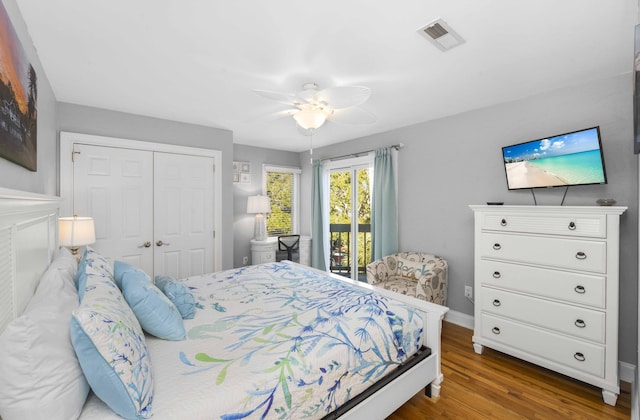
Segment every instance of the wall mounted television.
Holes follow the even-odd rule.
[[[504,147],[502,151],[506,177],[509,190],[544,188],[563,186],[606,184],[607,180],[599,126]]]

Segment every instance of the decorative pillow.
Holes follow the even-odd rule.
[[[176,307],[156,286],[152,284],[148,275],[144,272],[139,270],[125,272],[122,279],[123,289],[123,294],[127,302],[135,314],[143,329],[148,333],[160,338],[168,340],[183,340],[186,334],[182,318],[180,313]]]
[[[125,273],[136,271],[139,271],[140,269],[126,262],[116,260],[114,264],[114,279],[121,291],[123,288],[123,277]],[[150,277],[147,282],[151,282]]]
[[[89,246],[86,246],[79,264],[76,279],[79,299],[82,300],[85,291],[87,278],[88,273],[99,275],[103,277],[108,278],[112,281],[114,276],[112,267],[109,261]]]
[[[69,328],[72,312],[78,305],[78,299],[74,278],[77,263],[75,257],[64,247],[59,252],[41,279],[35,292],[22,315],[10,322],[0,337],[0,415],[4,420],[21,419],[65,419],[78,418],[88,395],[89,387],[72,347]]]
[[[88,273],[86,289],[81,305],[74,311],[71,321],[71,337],[74,348],[83,371],[94,393],[119,415],[128,419],[147,418],[151,416],[151,408],[153,397],[153,381],[151,363],[143,332],[134,314],[127,304],[122,294],[114,282],[102,276]]]
[[[412,260],[398,259],[397,264],[397,275],[406,278],[417,279],[426,275],[429,271],[426,262],[414,261]]]
[[[195,315],[195,300],[190,290],[182,283],[177,281],[171,277],[167,276],[156,276],[155,279],[156,286],[162,291],[177,308],[183,319],[193,319]]]

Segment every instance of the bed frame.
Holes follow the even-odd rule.
[[[0,188],[0,334],[10,321],[22,313],[37,286],[39,279],[51,261],[57,246],[57,222],[61,198]],[[337,279],[349,283],[357,287],[373,291],[406,303],[416,308],[422,313],[426,332],[423,344],[431,350],[431,355],[423,359],[389,383],[383,386],[341,416],[342,419],[382,418],[386,417],[424,388],[430,397],[435,398],[439,396],[443,376],[441,370],[441,343],[440,338],[442,321],[448,308],[395,293],[367,284],[335,275],[331,276]]]

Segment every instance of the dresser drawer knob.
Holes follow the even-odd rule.
[[[493,246],[494,251],[495,250],[499,250],[501,249],[501,245],[499,243],[495,243]]]
[[[500,223],[501,226],[507,226],[507,222],[506,219],[502,219]]]
[[[500,329],[497,327],[493,327],[492,330],[493,333],[497,335],[501,334],[500,333]]]
[[[574,358],[579,361],[582,362],[583,362],[587,359],[586,358],[583,353],[577,352],[574,354]]]
[[[584,252],[580,251],[578,252],[577,252],[575,257],[580,260],[583,260],[587,258],[587,256]]]
[[[586,325],[585,321],[581,319],[577,319],[574,323],[576,327],[581,328],[585,328],[586,326]]]
[[[581,285],[577,285],[574,289],[575,292],[581,294],[587,293],[585,287]]]
[[[573,221],[569,223],[568,228],[570,230],[574,230],[576,229],[576,225]]]
[[[498,271],[494,271],[492,275],[495,279],[501,278],[501,273]]]
[[[497,307],[501,306],[501,304],[500,300],[496,299],[494,299],[493,302],[493,306]]]

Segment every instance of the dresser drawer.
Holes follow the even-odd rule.
[[[491,258],[572,269],[602,273],[606,273],[606,241],[588,241],[573,239],[543,237],[535,236],[489,233],[483,232],[480,237],[477,251],[481,258]]]
[[[549,215],[494,213],[484,213],[482,220],[481,229],[509,232],[549,234],[562,235],[581,237],[588,237],[605,238],[607,233],[606,230],[606,216],[602,215]]]
[[[605,312],[598,311],[577,307],[486,287],[482,287],[480,291],[480,300],[481,310],[508,318],[524,322],[581,338],[601,343],[605,343]]]
[[[481,286],[487,285],[537,295],[543,297],[592,306],[605,309],[605,300],[606,280],[604,276],[591,275],[566,271],[542,268],[482,259],[476,268],[477,280]]]
[[[538,329],[534,327],[483,313],[481,333],[483,337],[533,355],[600,377],[604,377],[604,360],[605,354],[604,347],[574,339],[561,335]]]

